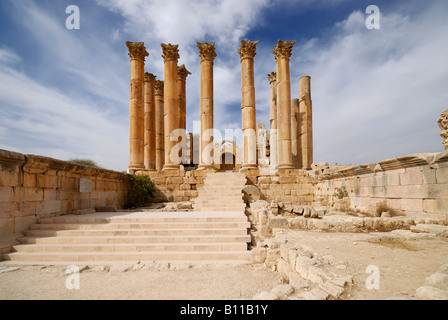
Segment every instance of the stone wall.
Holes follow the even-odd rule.
[[[306,174],[305,170],[291,169],[279,170],[276,175],[261,175],[259,169],[248,169],[244,171],[247,178],[246,184],[256,186],[260,191],[260,198],[263,200],[279,202],[286,204],[292,204],[309,205],[314,202],[314,179]],[[204,185],[204,181],[209,171],[205,170],[184,171],[182,170],[171,170],[169,171],[141,171],[136,173],[140,175],[144,174],[150,176],[156,187],[154,202],[173,202],[189,201],[197,197],[198,193],[197,189]]]
[[[39,156],[22,154],[8,151],[0,150],[0,238],[24,231],[39,218],[66,214],[91,212],[100,207],[110,207],[121,208],[124,204],[126,194],[130,186],[129,175],[113,171],[79,165],[67,162]]]
[[[424,213],[428,216],[440,217],[448,214],[448,152],[436,154],[418,154],[390,159],[367,165],[346,167],[333,170],[329,168],[315,171],[315,177],[319,180],[315,187],[315,197],[322,205],[334,207],[341,210],[347,209],[360,211],[375,215],[380,208],[392,209],[400,213],[410,216]]]

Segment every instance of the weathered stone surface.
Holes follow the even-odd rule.
[[[309,288],[312,284],[309,280],[305,279],[295,272],[290,272],[288,276],[289,281],[289,285],[295,288],[296,291],[298,291],[305,288]]]
[[[279,300],[279,297],[274,294],[270,292],[264,291],[261,292],[257,294],[253,297],[253,300]]]
[[[252,185],[247,185],[249,186],[245,186],[242,190],[244,197],[243,195],[243,199],[246,203],[251,202],[258,201],[260,198],[261,194],[258,188]]]
[[[304,219],[306,218],[300,216],[300,217],[293,218],[290,222],[290,228],[293,229],[306,229],[307,227],[307,219]]]
[[[284,300],[285,299],[289,296],[294,293],[294,288],[290,285],[283,284],[276,287],[271,290],[271,293],[277,296],[280,300]]]
[[[126,272],[132,269],[134,265],[132,264],[118,264],[116,265],[112,265],[109,270],[111,271],[109,272]]]
[[[289,222],[288,224],[288,220],[284,217],[276,216],[278,217],[272,217],[270,220],[269,224],[271,228],[288,228]]]
[[[330,295],[325,291],[317,287],[316,287],[309,291],[302,291],[297,295],[305,300],[326,300],[328,299]]]
[[[430,286],[423,286],[418,288],[417,287],[416,293],[414,297],[415,300],[448,300],[448,291],[437,288]]]
[[[439,268],[437,272],[440,273],[448,274],[448,264],[444,264],[446,265],[443,265]]]
[[[448,290],[448,274],[442,273],[437,272],[426,278],[425,284],[436,287],[440,289],[447,290]]]
[[[283,259],[278,259],[277,262],[277,272],[281,274],[284,278],[287,278],[290,272],[291,273],[292,271],[289,262],[288,262]]]
[[[448,226],[439,225],[433,224],[418,224],[414,227],[410,229],[414,232],[425,232],[433,234],[439,237],[448,237]]]
[[[16,271],[20,270],[20,267],[1,267],[0,270],[0,274],[3,273],[13,272]]]
[[[336,299],[337,299],[345,292],[344,288],[336,285],[329,282],[325,282],[327,283],[320,284],[319,287],[321,289],[329,294],[331,298]]]
[[[267,256],[267,252],[266,248],[253,248],[251,251],[251,262],[254,263],[264,263],[266,260]]]

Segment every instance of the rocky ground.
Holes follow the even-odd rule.
[[[374,233],[370,234],[291,230],[276,230],[274,237],[265,241],[266,256],[264,262],[251,265],[204,265],[156,263],[133,265],[103,266],[80,266],[80,289],[67,290],[66,283],[70,276],[66,274],[66,268],[62,266],[15,266],[0,261],[0,299],[181,299],[196,300],[219,299],[281,299],[285,300],[306,299],[376,300],[383,299],[448,299],[448,242],[446,238],[420,239],[406,238],[403,232]],[[376,284],[368,280],[372,273],[368,266],[375,266],[379,272],[379,287],[369,289],[367,283]],[[294,270],[287,270],[294,258]],[[279,260],[284,260],[283,265],[279,264]]]
[[[298,206],[282,210],[264,201],[256,201],[245,211],[252,223],[252,264],[243,265],[172,263],[149,263],[133,265],[103,265],[79,266],[79,289],[69,289],[73,274],[67,274],[67,266],[15,266],[8,262],[0,262],[0,299],[151,299],[222,300],[245,299],[270,300],[370,300],[401,299],[448,300],[448,221],[443,220],[402,217],[370,217],[332,212],[325,209]],[[143,210],[153,211],[174,210],[191,211],[191,203],[160,204]]]

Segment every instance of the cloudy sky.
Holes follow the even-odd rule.
[[[448,106],[448,7],[445,0],[368,0],[226,0],[222,1],[172,0],[0,0],[0,148],[30,154],[37,154],[65,160],[73,158],[90,158],[106,168],[122,171],[127,169],[129,158],[129,91],[130,63],[125,41],[144,41],[149,54],[145,68],[163,81],[163,61],[160,43],[179,43],[180,57],[179,64],[185,64],[192,74],[187,81],[187,129],[193,131],[193,122],[199,120],[200,61],[196,42],[216,42],[215,79],[215,127],[221,130],[241,128],[240,60],[237,52],[241,40],[259,40],[255,61],[257,122],[263,122],[269,128],[269,85],[267,74],[275,70],[275,60],[271,52],[278,40],[296,40],[291,61],[292,98],[298,97],[298,79],[305,75],[311,76],[314,119],[314,161],[344,164],[363,164],[406,154],[443,151],[436,120]],[[366,7],[373,4],[381,10],[380,30],[366,29]],[[66,29],[66,7],[74,4],[80,9],[80,30]]]

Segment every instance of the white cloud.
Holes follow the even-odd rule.
[[[14,145],[20,147],[10,148],[25,153],[34,153],[68,160],[68,158],[76,155],[80,157],[92,157],[105,167],[123,171],[123,163],[127,163],[127,150],[123,149],[128,139],[127,128],[109,120],[101,113],[94,110],[85,104],[81,98],[74,99],[53,88],[45,87],[21,73],[7,66],[0,64],[0,100],[2,104],[0,115],[2,130],[0,130],[0,140],[3,145]]]
[[[292,70],[305,70],[312,78],[312,93],[314,112],[315,160],[320,161],[351,163],[373,162],[390,157],[413,153],[442,151],[438,137],[437,118],[448,102],[446,58],[448,54],[448,45],[446,37],[448,9],[443,4],[425,8],[413,17],[398,13],[382,13],[381,30],[368,31],[365,27],[365,14],[355,11],[346,20],[335,25],[335,33],[329,44],[315,39],[298,47],[291,66]],[[293,87],[293,95],[298,96],[298,89]]]

